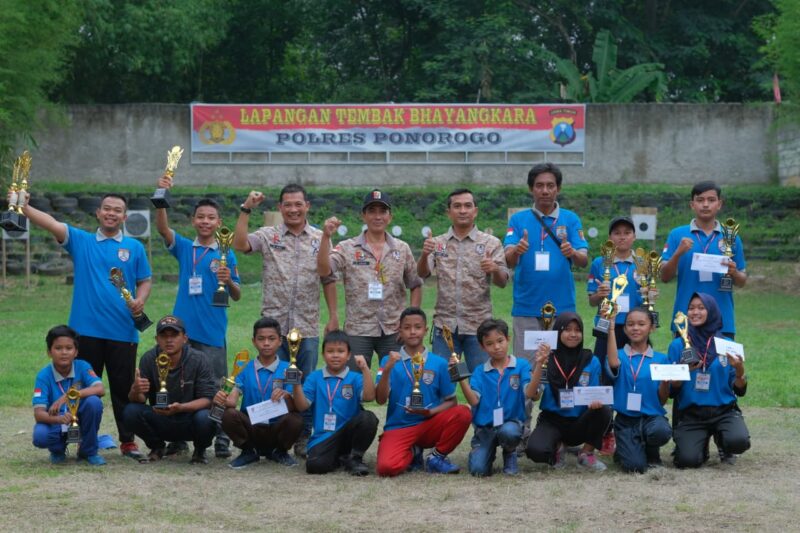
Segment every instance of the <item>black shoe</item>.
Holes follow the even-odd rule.
[[[205,449],[195,449],[190,460],[190,464],[209,464],[205,453]]]
[[[229,441],[226,439],[217,438],[215,442],[214,451],[215,449],[215,457],[220,458],[229,458],[232,454],[230,450]]]
[[[169,456],[182,454],[189,451],[188,444],[184,441],[177,441],[168,443],[164,455]]]
[[[365,476],[369,474],[369,469],[366,464],[364,464],[361,456],[356,456],[348,455],[340,458],[340,462],[344,467],[345,471],[349,472],[352,476]]]

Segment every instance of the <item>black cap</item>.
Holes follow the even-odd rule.
[[[635,225],[631,217],[625,216],[621,216],[619,217],[615,217],[611,222],[609,226],[609,234],[612,232],[615,226],[621,223],[624,223],[630,226],[635,232],[636,230]]]
[[[156,333],[160,333],[167,329],[172,329],[181,333],[185,333],[185,327],[183,321],[179,318],[175,316],[171,315],[167,315],[160,319],[157,324],[156,329]]]
[[[391,209],[391,202],[390,198],[388,194],[377,189],[375,189],[370,192],[364,197],[364,201],[362,207],[362,213],[366,211],[366,209],[369,205],[377,203],[384,205],[389,209]]]

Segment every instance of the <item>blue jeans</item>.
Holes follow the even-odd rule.
[[[492,474],[492,468],[496,455],[496,449],[499,445],[505,453],[514,453],[522,438],[522,424],[517,421],[509,421],[498,427],[485,426],[481,427],[475,427],[474,434],[471,443],[472,448],[469,454],[469,472],[475,476],[488,476]]]
[[[88,396],[80,400],[78,411],[78,419],[81,431],[80,456],[85,457],[96,455],[98,451],[98,442],[97,435],[102,418],[103,406],[101,399],[97,396]],[[33,445],[39,448],[46,448],[53,453],[64,453],[66,446],[66,432],[62,433],[60,424],[54,424],[36,423],[33,430]]]
[[[300,343],[299,351],[296,356],[296,364],[302,373],[301,381],[304,382],[307,377],[316,369],[318,361],[319,345],[319,337],[304,337]],[[303,431],[301,436],[306,438],[311,435],[313,424],[313,409],[307,409],[301,413],[303,420]],[[282,343],[277,353],[279,359],[289,362],[289,348],[285,337],[283,337]]]
[[[617,413],[614,423],[614,429],[616,441],[615,461],[619,463],[623,471],[643,473],[647,470],[648,464],[659,462],[659,448],[668,442],[673,434],[668,420],[663,416],[652,416],[630,417]]]
[[[457,329],[453,333],[454,352],[460,355],[463,354],[470,372],[474,372],[474,369],[488,360],[488,355],[482,348],[478,342],[476,335],[459,334]],[[432,352],[450,361],[451,353],[442,335],[442,329],[434,326],[432,346]]]

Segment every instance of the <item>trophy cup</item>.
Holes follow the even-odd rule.
[[[649,299],[649,293],[656,290],[656,280],[659,276],[662,265],[662,257],[657,251],[653,250],[649,254],[647,258],[648,269],[648,276],[649,286],[647,291],[648,295],[648,312],[650,313],[653,324],[656,328],[660,327],[659,320],[659,313],[654,310],[654,302]]]
[[[733,256],[733,249],[739,230],[739,225],[733,218],[729,218],[721,226],[725,248],[723,254],[730,260]],[[733,289],[733,278],[727,273],[721,276],[719,290],[723,292],[731,292]]]
[[[0,215],[0,226],[7,231],[25,231],[27,228],[27,218],[23,213],[23,209],[27,202],[29,195],[27,191],[29,174],[31,165],[31,157],[27,149],[21,156],[16,159],[13,167],[12,182],[9,190],[10,194],[8,209]]]
[[[249,352],[246,350],[242,350],[236,354],[230,376],[221,378],[220,389],[229,395],[235,385],[235,378],[244,368],[249,361]],[[209,418],[217,423],[221,423],[225,409],[224,405],[213,403],[209,413]]]
[[[423,355],[419,352],[412,357],[411,360],[412,371],[414,376],[414,386],[410,397],[409,404],[410,408],[417,409],[424,409],[424,398],[419,386],[423,374],[424,362]]]
[[[117,267],[113,267],[110,271],[109,280],[120,292],[127,305],[133,299],[130,292],[126,287],[123,272]],[[152,325],[152,321],[147,316],[144,312],[142,312],[133,316],[134,325],[138,331],[142,332]]]
[[[180,146],[174,146],[171,150],[167,152],[167,164],[165,170],[165,174],[169,177],[171,182],[183,152]],[[151,201],[156,208],[171,208],[171,195],[169,189],[163,188],[157,188],[151,198]]]
[[[448,326],[443,325],[442,330],[442,335],[451,353],[451,356],[455,356],[459,360],[456,364],[449,366],[449,374],[451,382],[457,382],[469,378],[471,374],[465,361],[464,362],[454,350],[454,343],[452,335],[452,332]]]
[[[72,420],[67,430],[67,444],[77,444],[81,442],[81,437],[80,428],[78,424],[78,417],[77,415],[81,398],[79,390],[73,386],[71,386],[66,393],[66,403],[72,418]]]
[[[168,392],[166,386],[167,377],[169,372],[170,358],[166,353],[160,353],[155,360],[159,378],[159,383],[160,387],[156,395],[156,401],[153,407],[157,409],[168,409],[169,403]]]
[[[601,255],[604,268],[603,275],[603,282],[609,282],[611,279],[611,267],[613,263],[614,256],[616,252],[616,248],[612,240],[608,240],[601,245],[600,255]]]
[[[681,353],[680,362],[682,364],[692,364],[699,363],[700,359],[696,351],[692,346],[688,337],[688,317],[683,312],[679,311],[676,314],[673,322],[676,327],[677,331],[684,343],[684,348]]]
[[[637,248],[632,255],[635,264],[636,280],[640,288],[640,293],[642,288],[648,289],[643,292],[642,297],[642,305],[647,308],[649,305],[649,276],[647,254],[643,248]]]
[[[616,306],[616,301],[620,295],[624,292],[628,284],[628,280],[626,275],[620,275],[613,279],[611,290],[611,298],[605,298],[601,303],[601,308],[606,307],[605,312],[601,311],[596,325],[593,330],[593,336],[600,338],[606,338],[610,327],[612,327],[610,317],[613,313]]]
[[[227,256],[230,249],[233,238],[233,232],[228,228],[223,226],[215,232],[216,239],[220,255],[219,265],[222,267],[227,267]],[[226,289],[224,282],[220,281],[216,290],[213,295],[212,306],[221,307],[229,307],[229,295]]]
[[[284,383],[287,385],[299,385],[301,382],[299,369],[296,365],[296,358],[299,351],[302,338],[301,334],[297,328],[292,328],[289,332],[286,338],[290,354],[290,365],[286,370]]]
[[[553,322],[556,316],[557,311],[552,301],[548,301],[542,306],[541,311],[542,324],[544,330],[550,330]]]

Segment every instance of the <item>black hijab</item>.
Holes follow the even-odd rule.
[[[561,334],[571,322],[575,321],[583,334],[584,329],[582,320],[578,314],[573,312],[564,312],[555,319],[553,330],[558,331],[558,338],[556,350],[552,351],[548,359],[547,378],[552,391],[566,388],[567,384],[564,375],[570,376],[569,387],[574,387],[578,381],[583,370],[591,361],[593,356],[592,351],[583,348],[583,339],[575,348],[569,348],[562,343]],[[558,370],[559,364],[565,375]],[[556,358],[559,363],[556,365]]]
[[[708,341],[719,334],[718,333],[722,328],[722,318],[720,309],[715,299],[710,295],[706,293],[694,293],[690,299],[690,303],[695,298],[699,298],[707,311],[707,317],[705,323],[697,327],[688,323],[688,335],[692,345],[699,356],[706,354],[707,365],[717,357],[717,353],[714,340]]]

